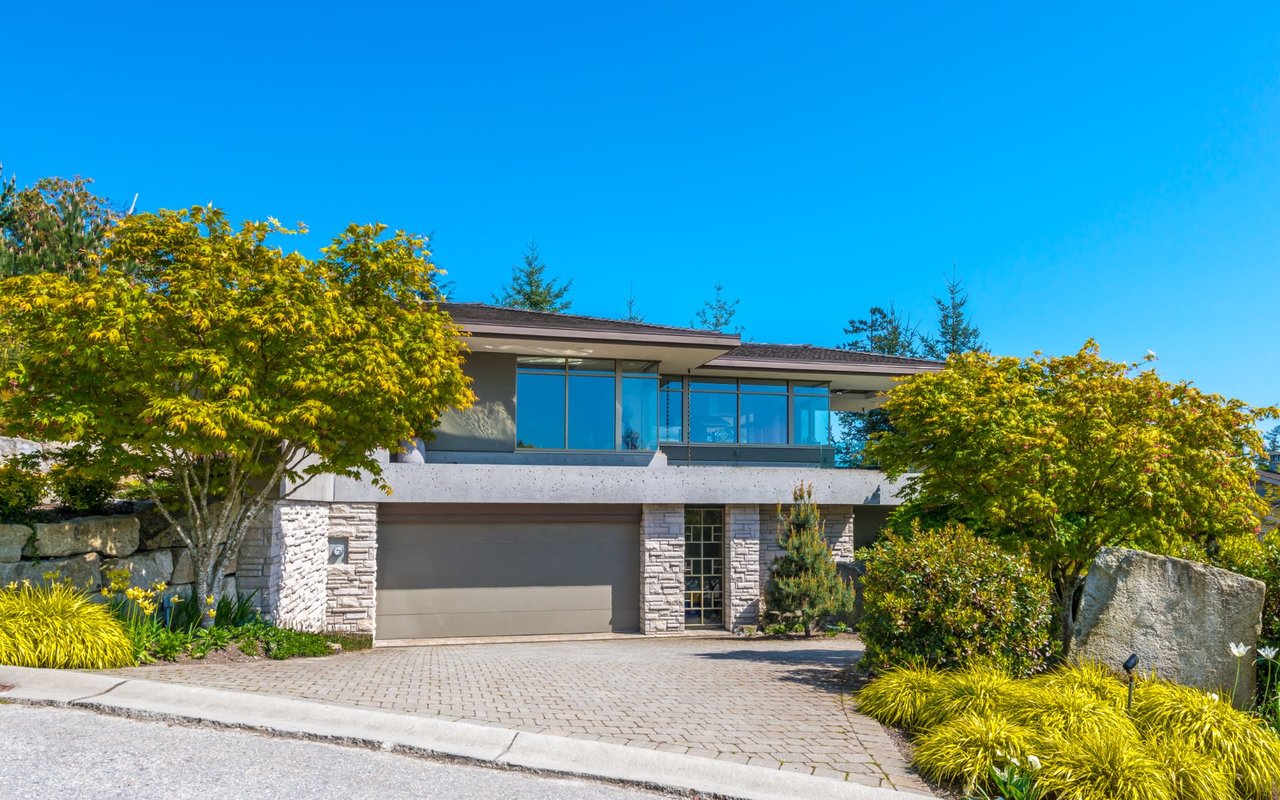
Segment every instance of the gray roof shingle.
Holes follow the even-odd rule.
[[[942,362],[926,359],[891,356],[844,349],[818,347],[809,345],[748,343],[738,346],[718,358],[725,359],[751,359],[812,362],[835,364],[873,364],[927,366],[941,366]]]

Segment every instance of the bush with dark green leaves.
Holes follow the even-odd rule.
[[[917,522],[904,534],[887,533],[878,543],[865,550],[864,612],[859,631],[866,648],[863,664],[874,669],[918,663],[944,667],[958,666],[980,658],[1022,676],[1038,671],[1051,653],[1050,635],[1052,615],[1051,585],[1023,556],[1010,553],[953,523],[938,529],[924,529]]]

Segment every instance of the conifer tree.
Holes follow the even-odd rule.
[[[542,263],[536,242],[532,242],[527,246],[522,266],[513,267],[511,283],[504,288],[501,294],[494,294],[493,299],[498,305],[553,313],[564,313],[570,309],[572,301],[564,299],[572,285],[573,280],[557,285],[558,277],[545,278],[546,265]]]
[[[778,540],[784,553],[774,561],[772,577],[766,593],[766,609],[784,619],[790,619],[803,625],[806,637],[812,636],[815,626],[824,620],[849,613],[854,607],[854,590],[840,578],[831,550],[824,536],[822,520],[810,485],[802,483],[794,490],[792,504],[784,516],[782,504],[778,505]]]
[[[951,355],[961,353],[985,350],[979,329],[971,323],[965,308],[969,299],[967,293],[963,292],[962,282],[954,273],[947,281],[947,299],[935,297],[934,300],[938,310],[938,328],[936,337],[925,337],[923,341],[923,351],[926,356],[938,360],[944,360]]]
[[[736,313],[740,301],[736,299],[729,301],[723,297],[724,285],[718,281],[714,286],[714,295],[712,299],[705,301],[702,307],[697,311],[694,320],[690,323],[694,327],[716,332],[728,332],[741,334],[744,327],[740,325],[732,330],[728,330]]]

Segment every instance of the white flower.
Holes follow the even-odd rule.
[[[1274,660],[1280,651],[1280,648],[1274,647],[1260,647],[1258,650],[1259,655],[1268,660]]]
[[[1247,645],[1243,643],[1230,643],[1230,650],[1233,656],[1237,658],[1242,658],[1248,655],[1251,648]]]
[[[1209,693],[1209,697],[1214,701],[1216,702],[1220,700],[1219,694],[1215,693]]]
[[[1040,770],[1041,766],[1040,760],[1037,756],[1033,755],[1029,755],[1027,758],[1029,765],[1032,771],[1036,771]]]

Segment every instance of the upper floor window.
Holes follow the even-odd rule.
[[[823,382],[662,376],[660,389],[659,430],[663,442],[817,445],[828,444],[830,438],[829,387]]]
[[[521,357],[517,359],[517,448],[592,450],[655,450],[657,445],[657,416],[658,380],[656,363],[648,362],[568,358]]]

